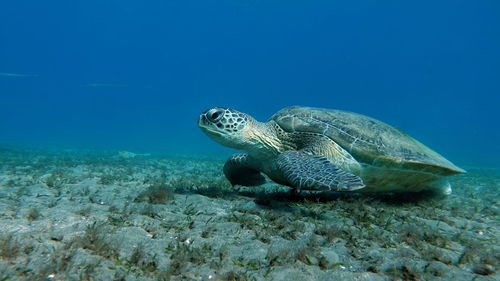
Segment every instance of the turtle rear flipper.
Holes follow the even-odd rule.
[[[265,182],[265,177],[254,166],[254,162],[248,154],[234,154],[227,160],[223,168],[223,172],[232,185],[252,186],[256,186],[261,185]]]
[[[361,178],[353,174],[344,171],[338,167],[326,158],[299,151],[286,151],[278,156],[276,163],[284,179],[292,186],[298,189],[333,191],[354,191],[365,187]]]

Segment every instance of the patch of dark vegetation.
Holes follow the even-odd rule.
[[[288,264],[292,264],[298,261],[303,263],[307,265],[312,265],[319,266],[321,257],[319,255],[318,241],[312,236],[306,244],[293,248],[281,248],[277,249],[273,248],[269,248],[265,258],[266,263],[269,267],[280,266]]]
[[[325,218],[322,213],[324,211],[320,208],[314,208],[308,209],[310,208],[305,208],[299,207],[294,213],[294,215],[297,219],[298,217],[305,218],[303,217],[309,218],[313,220],[322,220]]]
[[[317,243],[313,235],[312,239],[309,240],[307,244],[297,249],[294,254],[294,258],[299,261],[307,265],[318,265],[320,264],[320,260],[318,258],[318,252]]]
[[[411,246],[416,249],[420,249],[424,248],[427,244],[431,245],[435,248],[447,248],[450,243],[451,239],[448,234],[444,233],[437,228],[436,227],[432,227],[427,224],[416,221],[412,221],[402,225],[399,229],[399,240]]]
[[[161,185],[150,186],[145,190],[138,195],[134,200],[134,202],[146,202],[152,204],[165,204],[174,199],[174,188],[165,184],[159,184]]]
[[[174,188],[175,192],[181,194],[198,194],[213,198],[226,199],[231,199],[235,197],[237,193],[232,189],[227,180],[218,173],[217,174],[204,171],[193,172],[186,174],[182,177],[174,179],[167,180],[166,183]]]
[[[291,255],[289,251],[286,249],[281,249],[277,250],[275,249],[269,248],[266,255],[265,259],[267,263],[270,267],[277,266],[286,265],[284,264],[290,263],[294,260]]]
[[[81,208],[75,212],[77,214],[84,217],[89,217],[91,212],[92,212],[92,207],[90,206],[85,207]]]
[[[127,225],[127,216],[123,214],[113,214],[108,216],[108,221],[110,224],[111,225],[115,227],[123,227]]]
[[[199,265],[206,263],[210,254],[210,252],[206,249],[195,247],[187,243],[183,242],[176,242],[172,243],[167,247],[166,252],[170,254],[170,260],[171,260],[169,268],[167,275],[172,276],[179,275],[186,271],[186,270],[190,264]]]
[[[250,209],[240,208],[235,208],[231,214],[225,218],[226,221],[239,223],[241,228],[252,230],[255,234],[255,238],[266,244],[270,242],[271,236],[278,235],[287,240],[297,240],[301,234],[305,232],[305,223],[294,219],[294,215],[284,212],[280,212],[269,210]]]
[[[0,237],[0,257],[1,257],[8,260],[12,260],[16,258],[23,250],[23,249],[19,242],[14,236],[13,234],[2,234]]]
[[[216,231],[217,230],[216,228],[212,226],[207,226],[209,227],[204,228],[201,234],[201,237],[206,239],[211,238]]]
[[[70,175],[67,169],[67,166],[61,166],[55,165],[54,167],[54,163],[48,167],[53,167],[48,175],[41,178],[41,182],[45,184],[48,188],[59,190],[60,190],[67,184],[72,184],[76,183],[76,179]],[[46,169],[47,169],[47,166],[42,166]]]
[[[129,263],[134,266],[139,268],[143,271],[151,272],[155,272],[158,268],[158,265],[156,260],[156,256],[151,256],[145,249],[145,245],[143,244],[138,244],[134,249],[130,257],[129,258]]]
[[[472,269],[473,272],[480,275],[491,275],[495,273],[496,271],[494,267],[492,265],[488,264],[475,264]]]
[[[420,245],[414,248],[421,254],[422,258],[428,261],[438,261],[450,266],[454,264],[454,260],[456,260],[456,255],[452,255],[447,251],[441,248],[435,246],[429,245]]]
[[[235,211],[228,216],[224,219],[229,222],[234,222],[239,224],[241,228],[244,228],[252,230],[256,229],[260,225],[258,219],[253,216],[245,214],[237,214]]]
[[[183,214],[190,217],[192,216],[196,216],[202,214],[202,212],[198,210],[198,206],[195,204],[191,203],[187,205],[186,205],[184,209]]]
[[[271,236],[272,236],[268,231],[264,230],[260,231],[256,229],[254,229],[254,232],[256,239],[266,244],[269,244],[271,241]]]
[[[409,265],[405,264],[401,265],[395,265],[390,267],[385,270],[385,273],[394,280],[416,281],[421,280],[421,272],[420,272],[415,268]]]
[[[110,207],[109,205],[108,211],[112,213],[117,213],[119,212],[119,208],[117,206],[113,205],[111,205]]]
[[[303,222],[295,221],[296,222],[291,222],[284,227],[280,233],[279,231],[280,236],[285,239],[288,240],[294,240],[298,239],[301,234],[304,233],[305,229],[305,225]],[[284,226],[283,224],[282,227]]]
[[[45,178],[44,181],[47,187],[55,189],[61,189],[64,183],[64,179],[59,176],[55,174],[51,174],[51,175]]]
[[[238,271],[229,271],[225,273],[217,280],[226,281],[238,281],[242,280],[243,281],[250,280],[252,279],[248,276],[248,272]]]
[[[94,222],[85,228],[84,235],[75,237],[65,245],[65,249],[71,249],[80,248],[92,251],[94,254],[107,258],[117,257],[118,252],[115,246],[114,248],[109,238],[109,236],[113,234],[113,229],[108,225],[104,223],[100,223]]]
[[[45,280],[49,274],[59,273],[59,274],[67,272],[70,268],[74,258],[77,253],[77,249],[66,249],[63,247],[50,253],[48,258],[46,267],[42,268],[37,274],[39,278],[35,278],[35,280]]]
[[[495,268],[498,266],[500,259],[500,253],[498,252],[496,247],[489,247],[482,243],[478,241],[472,240],[474,241],[467,241],[468,246],[465,247],[454,265],[459,266],[465,264],[472,264],[476,267],[481,268],[483,267],[488,268]]]
[[[331,224],[327,225],[322,225],[316,228],[315,230],[315,234],[325,237],[328,244],[332,243],[335,239],[345,239],[345,237],[350,235],[347,229],[346,230],[343,226],[336,224]]]
[[[156,218],[158,216],[156,211],[155,210],[154,205],[150,204],[145,204],[141,210],[140,209],[140,214],[146,216],[147,216],[151,218]]]
[[[26,186],[22,186],[18,188],[15,193],[17,198],[18,199],[23,196],[28,196],[30,195],[30,191],[28,187]],[[15,184],[18,185],[20,184]]]
[[[37,208],[31,208],[28,213],[27,218],[30,221],[38,220],[39,219],[41,215]]]
[[[128,175],[125,173],[120,173],[120,171],[118,170],[115,170],[111,171],[107,171],[103,172],[99,179],[98,183],[104,185],[108,185],[125,180],[125,178],[126,180]]]
[[[428,275],[429,278],[423,278],[426,280],[437,277],[443,277],[449,269],[447,266],[442,263],[438,262],[429,262],[424,268],[424,273]]]

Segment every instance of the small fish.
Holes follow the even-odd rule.
[[[11,73],[6,73],[0,72],[0,76],[7,77],[37,77],[40,75],[34,74],[27,74]]]

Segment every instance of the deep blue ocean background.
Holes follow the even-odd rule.
[[[0,146],[109,149],[149,152],[226,155],[232,152],[209,140],[197,127],[196,120],[201,111],[214,106],[231,107],[251,114],[262,122],[280,108],[290,105],[303,105],[342,109],[369,115],[400,128],[458,164],[500,164],[500,2],[496,0],[470,1],[277,1],[270,0],[162,1],[34,1],[0,1]]]

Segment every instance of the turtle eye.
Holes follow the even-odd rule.
[[[220,110],[216,110],[218,111],[209,112],[207,115],[208,119],[212,122],[216,122],[223,116],[223,112]]]

